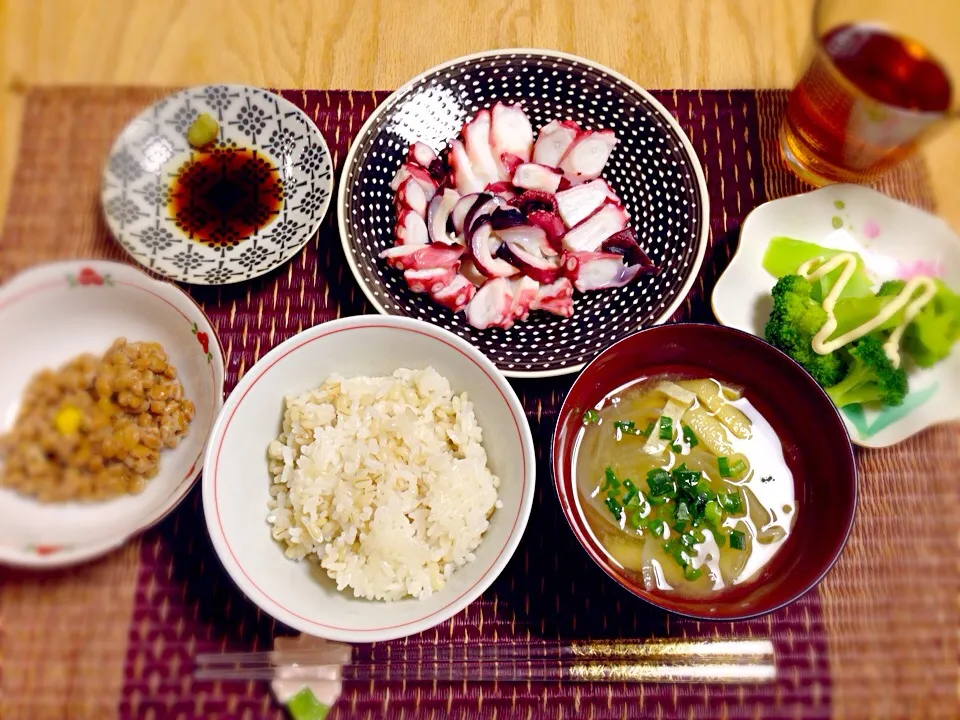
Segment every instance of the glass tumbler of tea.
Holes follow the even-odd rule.
[[[869,182],[911,153],[916,145],[956,113],[957,98],[950,81],[960,73],[960,0],[815,0],[813,18],[813,47],[808,65],[789,98],[780,131],[781,150],[790,167],[803,179],[817,186],[837,182]]]

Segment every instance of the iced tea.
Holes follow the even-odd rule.
[[[811,64],[790,96],[781,131],[781,146],[786,157],[800,176],[816,184],[837,181],[867,181],[907,155],[923,135],[945,117],[951,106],[951,81],[943,64],[917,42],[869,24],[846,24],[832,28],[820,38]]]

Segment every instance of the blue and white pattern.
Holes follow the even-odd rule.
[[[265,274],[290,260],[314,236],[329,207],[333,184],[332,156],[320,131],[308,116],[282,97],[261,89],[234,85],[215,85],[187,89],[160,100],[132,121],[116,141],[103,171],[101,199],[107,224],[121,246],[142,266],[179,282],[204,285],[219,285],[247,280]],[[266,156],[279,170],[287,198],[275,220],[234,247],[214,247],[190,239],[177,226],[168,207],[171,186],[180,167],[195,155],[186,138],[186,131],[201,112],[216,118],[220,127],[218,141],[256,150]]]

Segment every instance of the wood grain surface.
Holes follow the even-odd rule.
[[[0,215],[5,208],[20,135],[24,88],[39,84],[109,84],[171,86],[228,81],[275,87],[391,89],[428,67],[462,54],[493,48],[525,46],[546,47],[576,53],[613,67],[648,88],[790,87],[795,81],[807,46],[813,0],[0,0]],[[960,123],[955,123],[925,150],[942,214],[959,229]],[[956,25],[960,25],[960,4],[954,0],[924,0],[934,4],[950,4]]]

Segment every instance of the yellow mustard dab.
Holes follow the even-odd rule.
[[[76,434],[79,430],[82,417],[80,410],[74,406],[70,405],[65,405],[58,410],[55,418],[54,423],[57,430],[61,435],[68,436]]]

